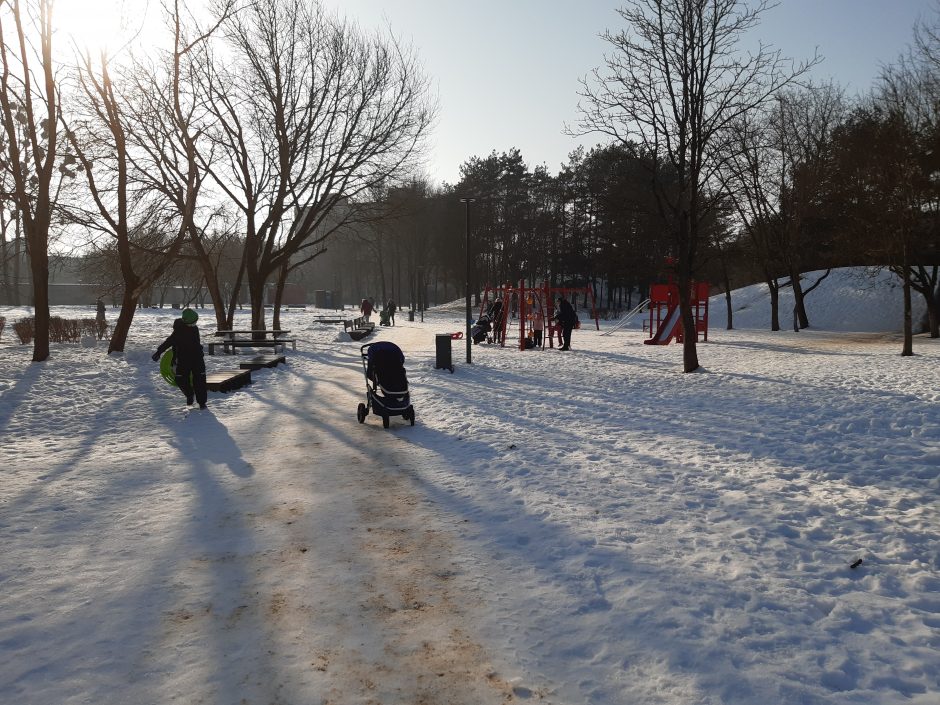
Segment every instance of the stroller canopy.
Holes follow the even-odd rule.
[[[400,395],[408,392],[408,387],[404,365],[404,356],[402,351],[396,344],[386,341],[372,343],[367,349],[367,361],[366,376],[370,381],[374,381],[384,394],[389,395],[395,394]]]

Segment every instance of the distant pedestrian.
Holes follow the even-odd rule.
[[[395,325],[395,319],[396,305],[393,299],[389,299],[386,305],[386,309],[388,312],[392,327]]]
[[[374,307],[372,303],[369,298],[363,298],[360,306],[360,310],[362,315],[366,322],[370,322],[370,317]]]
[[[99,341],[103,338],[107,330],[106,309],[101,297],[97,300],[96,311],[96,329]]]
[[[559,324],[562,330],[562,340],[563,344],[560,350],[565,351],[570,349],[572,331],[575,327],[577,323],[577,314],[569,301],[563,295],[558,298],[558,311],[556,315]]]
[[[174,372],[177,385],[184,394],[188,405],[198,402],[200,409],[205,409],[207,405],[206,371],[203,348],[201,344],[198,328],[195,324],[198,319],[198,313],[190,307],[182,311],[180,318],[174,321],[172,334],[158,347],[152,358],[156,362],[166,350],[172,348],[174,360]]]

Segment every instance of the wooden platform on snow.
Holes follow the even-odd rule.
[[[227,370],[208,373],[206,377],[206,387],[210,391],[228,392],[242,387],[252,383],[251,374],[251,370]]]
[[[255,370],[263,368],[273,368],[282,363],[286,364],[286,357],[283,355],[259,355],[240,362],[239,367],[243,370]]]

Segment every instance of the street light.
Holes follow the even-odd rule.
[[[470,282],[471,268],[470,213],[470,205],[477,199],[466,196],[465,198],[460,198],[460,202],[466,204],[466,286],[465,290],[466,324],[465,330],[466,348],[466,360],[467,364],[472,364],[471,316],[471,286]]]

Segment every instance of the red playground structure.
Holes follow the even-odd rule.
[[[649,328],[651,336],[643,344],[660,345],[667,345],[674,339],[681,343],[683,334],[679,300],[679,289],[670,276],[670,282],[666,284],[652,284],[650,291],[650,313]],[[703,334],[703,341],[708,341],[708,320],[709,284],[705,282],[691,282],[690,303],[692,309],[697,340],[699,333]]]
[[[532,317],[530,313],[540,314],[540,319],[544,322],[543,346],[554,347],[554,339],[557,334],[561,346],[562,329],[554,319],[556,298],[563,295],[570,300],[575,296],[582,295],[591,302],[591,316],[594,320],[597,330],[600,330],[593,290],[590,286],[584,287],[552,287],[545,283],[539,286],[527,287],[523,279],[515,288],[510,284],[496,287],[486,286],[480,305],[479,315],[481,316],[488,311],[492,303],[501,302],[501,317],[497,329],[493,329],[493,339],[505,347],[507,331],[511,329],[513,319],[518,318],[518,348],[523,351],[532,345],[526,345],[532,331]]]

